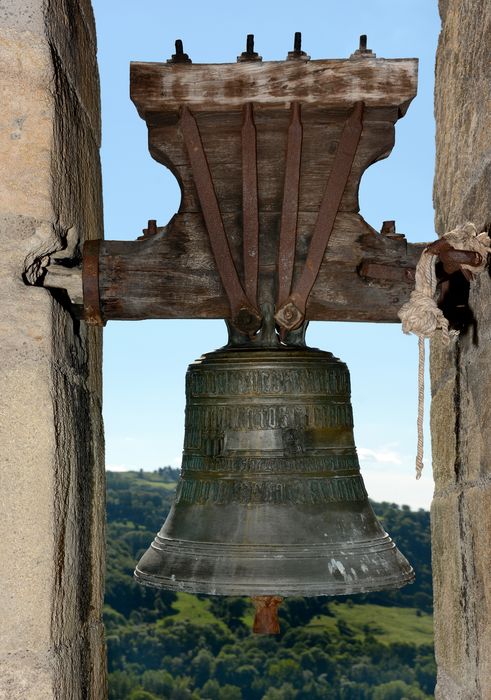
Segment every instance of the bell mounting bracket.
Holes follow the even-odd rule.
[[[254,48],[253,37],[248,36],[247,49],[234,64],[192,64],[179,40],[170,61],[131,64],[131,98],[148,127],[150,155],[170,169],[180,184],[182,195],[179,210],[167,225],[161,227],[152,219],[136,241],[103,240],[86,244],[83,263],[85,319],[99,326],[110,319],[183,318],[225,318],[237,338],[250,343],[275,334],[285,342],[295,342],[308,320],[397,321],[397,309],[408,299],[414,280],[414,268],[425,244],[410,244],[390,220],[378,232],[359,215],[358,190],[363,171],[372,163],[389,155],[394,143],[394,123],[404,115],[417,90],[417,59],[379,59],[368,49],[363,35],[359,49],[344,60],[312,60],[302,49],[299,32],[285,61],[264,62]]]

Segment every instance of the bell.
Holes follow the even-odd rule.
[[[173,506],[159,534],[139,562],[134,577],[144,585],[184,592],[217,595],[249,595],[260,601],[265,596],[307,596],[352,594],[400,587],[414,580],[414,571],[382,527],[371,508],[360,472],[354,441],[349,374],[346,365],[327,352],[315,349],[278,346],[274,349],[233,347],[206,354],[188,367],[186,382],[187,401],[182,469]]]

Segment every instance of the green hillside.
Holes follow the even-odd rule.
[[[416,570],[418,582],[398,591],[339,598],[288,598],[280,608],[282,632],[277,638],[251,635],[253,609],[248,599],[202,596],[156,591],[139,586],[131,578],[136,560],[147,547],[163,521],[171,504],[177,476],[176,470],[165,468],[155,472],[107,473],[108,562],[105,615],[108,649],[110,700],[316,700],[394,700],[431,698],[435,681],[432,639],[429,513],[389,504],[373,504],[376,513]]]

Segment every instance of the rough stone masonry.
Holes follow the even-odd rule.
[[[106,697],[104,640],[101,619],[104,554],[104,483],[101,408],[101,332],[73,319],[63,292],[55,295],[41,287],[27,286],[22,277],[34,282],[51,256],[76,258],[82,239],[102,236],[102,214],[99,160],[100,122],[95,29],[90,0],[1,0],[0,5],[0,161],[3,165],[0,192],[0,334],[1,352],[0,375],[0,550],[1,572],[0,599],[0,697],[4,700],[97,699]]]
[[[437,700],[487,700],[491,698],[491,440],[491,279],[483,273],[471,285],[469,301],[475,321],[448,350],[433,341],[431,365],[432,385],[432,433],[435,491],[432,507],[432,546],[435,614],[435,649],[438,669]],[[439,0],[442,25],[436,63],[435,109],[437,132],[437,158],[434,191],[436,225],[439,235],[468,220],[474,222],[480,231],[487,229],[491,222],[491,5],[490,0]]]

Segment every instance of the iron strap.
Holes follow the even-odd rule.
[[[251,334],[258,330],[261,324],[261,318],[259,312],[248,300],[240,282],[234,263],[225,231],[209,167],[196,120],[187,107],[182,107],[180,121],[180,126],[190,163],[192,173],[216,265],[226,294],[230,305],[232,323],[241,332]]]
[[[316,280],[332,231],[341,200],[348,180],[363,128],[363,115],[364,103],[360,101],[356,103],[344,126],[338,145],[329,177],[318,214],[304,267],[287,300],[283,304],[279,298],[279,307],[275,315],[276,320],[282,330],[289,331],[298,328],[304,320],[307,301]]]
[[[244,107],[244,118],[242,128],[242,195],[243,217],[243,256],[245,293],[248,299],[253,305],[257,307],[258,276],[259,262],[259,225],[258,202],[257,169],[257,139],[253,113],[253,107],[251,103],[247,103]]]
[[[100,300],[99,279],[99,269],[100,247],[103,239],[86,240],[83,247],[82,279],[84,307],[84,319],[89,325],[98,326],[104,326],[105,322],[102,315]]]
[[[294,102],[291,109],[291,118],[288,131],[284,186],[280,230],[278,257],[278,290],[277,299],[279,308],[286,302],[291,290],[293,276],[296,242],[301,156],[303,130],[300,118],[300,103]]]

